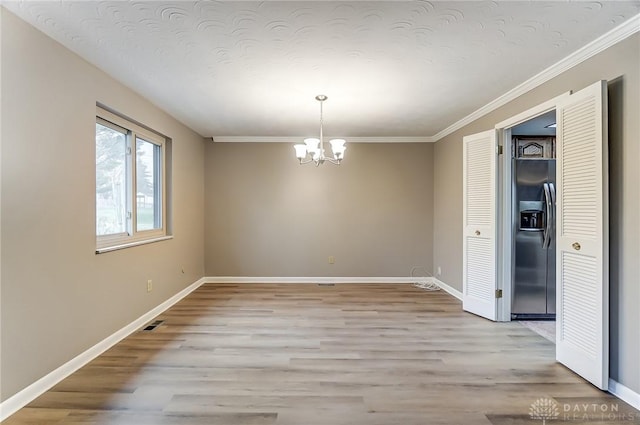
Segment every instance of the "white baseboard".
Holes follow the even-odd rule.
[[[116,344],[188,295],[204,283],[417,283],[435,283],[442,289],[457,298],[462,300],[462,293],[441,281],[431,277],[299,277],[205,277],[200,279],[121,329],[14,395],[0,404],[0,422],[4,421],[20,409]],[[609,392],[640,411],[640,394],[609,378]]]
[[[636,409],[640,410],[640,394],[621,384],[612,379],[609,379],[608,386],[608,392],[627,403]]]
[[[200,279],[132,322],[56,369],[9,398],[0,404],[0,423],[61,381],[137,330],[202,285],[206,280]]]
[[[435,284],[448,293],[460,300],[462,300],[462,293],[454,288],[443,282],[437,279],[435,279]]]
[[[249,277],[227,276],[210,276],[204,278],[205,282],[210,283],[230,283],[234,284],[255,283],[294,283],[317,284],[356,283],[434,283],[446,292],[462,301],[462,293],[454,288],[439,280],[433,277]]]
[[[202,279],[208,283],[309,283],[313,284],[357,283],[406,283],[425,282],[433,278],[421,277],[249,277],[227,276],[210,276]]]

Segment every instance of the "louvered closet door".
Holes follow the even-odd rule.
[[[608,257],[607,138],[606,82],[602,81],[570,96],[557,107],[557,238],[557,360],[600,388],[607,389],[608,383]]]
[[[496,300],[495,296],[496,282],[496,240],[495,229],[496,195],[496,130],[489,131],[464,137],[463,142],[463,303],[463,309],[491,320],[496,320]]]

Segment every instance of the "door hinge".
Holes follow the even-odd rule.
[[[503,297],[503,293],[502,289],[498,289],[496,290],[495,291],[495,298],[501,298]]]
[[[501,155],[503,154],[503,146],[501,145],[496,145],[496,154]]]

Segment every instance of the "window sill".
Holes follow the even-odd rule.
[[[100,254],[117,250],[148,244],[162,241],[166,240],[173,239],[173,236],[169,235],[170,236],[165,236],[149,239],[141,240],[124,244],[109,246],[95,249],[95,254]]]

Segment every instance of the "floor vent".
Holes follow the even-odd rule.
[[[318,283],[318,286],[335,286],[335,284],[333,283]]]
[[[155,321],[143,328],[143,331],[152,331],[154,330],[165,321],[161,320],[157,320]]]

